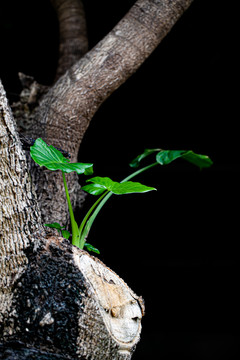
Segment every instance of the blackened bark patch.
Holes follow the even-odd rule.
[[[83,276],[73,264],[72,254],[69,246],[55,241],[50,241],[36,253],[29,254],[29,265],[26,272],[22,276],[15,289],[16,299],[15,307],[17,316],[15,322],[15,327],[17,330],[17,339],[28,346],[28,347],[51,353],[74,358],[76,357],[78,330],[78,322],[83,310],[83,298],[86,292]],[[38,359],[45,359],[43,356]],[[53,356],[48,359],[55,359]]]
[[[6,344],[0,344],[0,359],[3,360],[64,360],[73,359],[71,357],[42,351],[37,349],[31,349],[24,346],[24,344],[14,343],[15,342],[10,342]]]

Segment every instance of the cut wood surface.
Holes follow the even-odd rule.
[[[141,320],[144,309],[142,301],[116,274],[101,262],[84,251],[74,248],[61,238],[51,237],[39,241],[37,249],[28,256],[28,264],[24,271],[14,283],[10,304],[5,312],[7,320],[3,335],[5,342],[0,347],[4,359],[20,358],[33,359],[46,357],[50,359],[60,358],[101,359],[130,359],[139,338],[141,329]]]

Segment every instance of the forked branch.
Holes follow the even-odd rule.
[[[171,29],[183,13],[189,6],[193,0],[138,0],[126,15],[105,38],[83,57],[59,79],[46,98],[42,105],[42,109],[48,107],[49,114],[44,114],[40,111],[38,115],[38,120],[44,130],[45,139],[49,142],[62,147],[63,143],[75,158],[78,151],[80,143],[92,117],[104,100],[132,75],[152,52]],[[65,129],[66,136],[56,143],[56,123],[58,128]],[[53,113],[56,118],[51,118]]]
[[[42,137],[48,143],[66,150],[71,154],[72,160],[76,161],[80,144],[91,119],[101,104],[122,84],[134,73],[168,33],[193,0],[138,0],[122,20],[115,26],[111,32],[90,51],[72,66],[56,83],[50,90],[43,101],[36,116],[34,127],[31,133],[32,138]],[[61,218],[65,224],[66,204],[61,208],[58,199],[64,197],[64,190],[61,184],[61,178],[55,175],[45,173],[52,185],[51,198],[47,190],[44,195],[40,192],[41,198],[40,202],[42,213],[46,214],[48,220],[54,216],[56,222]],[[43,174],[42,179],[38,180],[39,188],[47,189]],[[76,191],[72,192],[71,196],[75,205],[79,186],[75,186]],[[75,184],[79,185],[76,180],[70,178],[72,189]],[[53,204],[58,204],[56,210]]]

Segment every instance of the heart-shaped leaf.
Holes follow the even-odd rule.
[[[140,164],[141,160],[142,160],[148,156],[155,152],[158,152],[162,149],[145,149],[143,153],[139,155],[134,159],[133,159],[129,165],[134,168],[138,167]]]
[[[211,159],[208,156],[194,153],[193,151],[177,150],[162,150],[156,155],[156,159],[159,164],[162,165],[166,165],[170,163],[178,158],[182,158],[195,165],[199,167],[199,168],[210,167],[213,163]]]
[[[94,186],[91,187],[87,185],[81,188],[83,189],[83,190],[88,192],[91,194],[96,195],[96,189],[100,190],[99,191],[98,195],[102,193],[107,190],[117,195],[127,194],[134,193],[144,193],[149,191],[156,190],[155,188],[146,186],[138,182],[127,181],[122,183],[116,182],[107,177],[93,177],[95,178],[88,179],[87,182],[92,182]]]
[[[30,152],[31,156],[35,162],[41,166],[45,166],[48,170],[60,170],[66,173],[69,173],[75,171],[79,174],[89,175],[93,173],[93,164],[83,163],[69,163],[69,160],[65,158],[61,152],[56,149],[51,145],[47,145],[40,137],[35,142],[33,146],[30,147]]]
[[[184,155],[183,153],[183,158],[189,162],[192,163],[197,166],[201,168],[208,167],[210,167],[213,163],[213,162],[208,156],[194,153],[193,151],[187,151]]]
[[[184,150],[162,150],[156,155],[156,159],[159,164],[162,165],[166,165],[170,163],[178,158],[182,157],[185,152]]]

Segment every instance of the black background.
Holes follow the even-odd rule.
[[[239,171],[238,148],[239,129],[237,121],[239,117],[239,46],[237,8],[237,1],[209,0],[195,0],[193,4],[149,58],[134,75],[103,104],[93,119],[81,146],[79,156],[82,162],[92,161],[95,165],[95,174],[121,180],[130,173],[129,162],[146,148],[190,149],[210,156],[215,164],[211,168],[201,171],[189,164],[179,161],[164,168],[158,167],[135,179],[155,188],[159,191],[141,195],[132,195],[112,198],[99,216],[90,234],[89,241],[101,250],[100,258],[121,276],[137,294],[142,295],[146,303],[146,315],[143,320],[143,328],[141,340],[133,357],[134,360],[149,358],[167,360],[183,357],[187,359],[239,359],[239,234],[238,230],[239,214]],[[53,12],[47,1],[36,2],[25,0],[0,3],[1,54],[0,76],[12,102],[20,88],[17,76],[18,70],[33,76],[41,83],[52,83],[57,56],[57,23]],[[105,0],[99,1],[85,0],[90,48],[96,44],[124,15],[135,1]],[[91,203],[88,198],[85,208]]]

